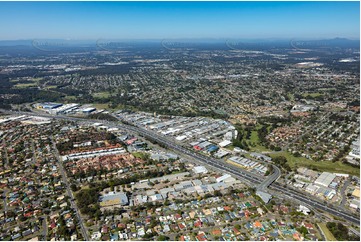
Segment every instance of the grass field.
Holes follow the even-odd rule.
[[[258,136],[257,131],[252,131],[251,134],[250,142],[253,143],[257,144],[256,145],[255,147],[250,146],[251,151],[262,152],[271,152],[271,150],[267,149],[267,148],[261,145],[260,145],[259,141],[259,137]]]
[[[290,101],[294,101],[294,95],[291,93],[287,93],[287,95]]]
[[[322,161],[316,162],[303,157],[295,157],[291,154],[288,152],[280,152],[273,154],[269,155],[273,158],[278,156],[282,156],[286,157],[291,168],[300,167],[302,166],[313,169],[316,169],[320,171],[334,172],[337,173],[345,173],[353,175],[359,176],[360,172],[360,170],[354,167],[344,164],[340,162]]]
[[[328,241],[337,241],[337,240],[333,235],[328,229],[326,226],[326,224],[322,223],[317,224],[319,225],[324,234],[326,238],[324,238]]]
[[[20,83],[18,84],[17,84],[13,87],[18,88],[24,88],[31,87],[35,87],[38,85],[35,83]]]
[[[76,96],[68,95],[64,97],[66,98],[65,99],[69,101],[76,100]]]
[[[251,151],[260,152],[271,152],[271,150],[270,150],[265,147],[261,145],[260,144],[260,143],[257,131],[258,129],[262,128],[262,125],[258,124],[257,123],[256,130],[251,131],[251,135],[249,140],[246,141],[249,143],[253,143],[257,146],[254,147],[250,145],[249,146]]]
[[[97,93],[93,93],[92,96],[98,98],[107,98],[111,96],[109,92],[99,92]]]
[[[317,97],[321,96],[324,94],[317,92],[313,92],[315,93],[305,93],[301,95],[304,97],[308,97],[309,96],[314,98]]]
[[[110,110],[108,111],[114,111],[123,109],[127,109],[136,110],[136,108],[129,106],[125,106],[120,104],[114,108],[109,108],[109,104],[111,103],[93,103],[91,104],[99,110],[102,109]]]
[[[54,89],[58,87],[55,85],[49,85],[45,87],[48,89]]]
[[[269,155],[273,158],[279,156],[285,156],[291,168],[305,167],[316,170],[323,171],[338,173],[345,173],[358,176],[360,175],[360,169],[341,163],[343,162],[320,161],[318,162],[310,160],[304,157],[294,157],[291,153],[283,151],[284,152],[277,152]],[[251,131],[251,136],[247,143],[249,144],[251,143],[256,145],[254,146],[249,145],[249,147],[251,152],[260,152],[258,153],[267,152],[273,152],[272,150],[268,149],[260,144],[259,137],[256,131],[262,127],[259,123],[256,127],[256,130]]]
[[[107,103],[92,103],[93,106],[99,110],[104,109],[108,109],[109,111],[109,107]]]

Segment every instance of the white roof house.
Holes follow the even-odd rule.
[[[225,140],[221,142],[220,141],[219,146],[223,148],[224,147],[228,146],[228,145],[232,144],[232,142],[228,140]]]
[[[223,181],[229,178],[231,178],[231,175],[227,174],[225,174],[222,176],[217,178],[216,180],[218,183]]]
[[[209,171],[203,166],[197,166],[192,169],[194,173],[199,174],[201,173],[205,174]]]

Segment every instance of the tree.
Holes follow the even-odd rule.
[[[297,231],[304,235],[305,236],[308,232],[307,227],[306,229],[303,225],[301,228],[297,228]]]
[[[164,235],[160,235],[157,239],[159,241],[167,241],[171,239],[169,237]]]

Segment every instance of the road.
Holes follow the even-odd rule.
[[[46,230],[48,230],[47,223],[47,217],[45,216],[42,217],[43,221],[42,220],[43,224],[43,235],[42,233],[43,237],[43,240],[46,241],[47,239],[47,235],[48,231]]]
[[[360,236],[360,231],[358,231],[355,229],[351,227],[348,227],[351,232],[358,236]]]
[[[5,188],[3,194],[4,209],[4,213],[6,214],[8,209],[7,206],[7,194],[8,190],[9,189]]]
[[[89,241],[90,240],[87,232],[87,229],[85,228],[83,220],[81,216],[78,208],[75,202],[74,203],[75,199],[72,192],[64,169],[63,164],[60,158],[60,156],[55,143],[53,139],[53,137],[51,137],[51,139],[53,146],[53,150],[56,157],[59,163],[59,168],[63,181],[66,186],[67,191],[68,195],[70,198],[71,207],[73,208],[77,216],[81,229],[83,236],[83,238],[87,241]]]
[[[348,177],[340,191],[340,193],[342,197],[342,199],[340,205],[342,207],[344,207],[347,200],[347,197],[345,193],[346,190],[349,185],[350,181],[350,177],[349,179]]]
[[[9,169],[9,161],[8,157],[7,148],[5,140],[5,137],[3,137],[3,146],[4,150],[5,164],[4,163],[5,170],[8,169]]]
[[[252,184],[262,184],[261,187],[266,187],[267,183],[270,183],[271,183],[272,179],[268,181],[266,178],[266,183],[262,183],[263,176],[262,178],[254,174],[241,169],[237,169],[234,167],[230,167],[222,161],[189,151],[189,150],[174,144],[160,136],[159,136],[141,128],[127,125],[128,126],[120,125],[125,129],[131,130],[156,141],[166,146],[171,149],[179,151],[193,158],[198,160],[202,163],[209,165],[229,173],[235,176],[244,180],[248,180]],[[283,186],[276,182],[269,185],[270,188],[275,190],[283,194],[291,197],[295,200],[300,201],[308,205],[330,213],[337,216],[347,220],[358,225],[360,224],[359,218],[339,209],[332,208],[331,206],[308,196],[306,196],[298,191]]]
[[[257,187],[257,189],[262,191],[266,191],[269,186],[278,179],[281,175],[281,171],[277,166],[273,165],[272,164],[273,169],[273,173],[267,176],[265,180],[260,184]]]
[[[139,134],[149,139],[157,142],[173,150],[193,158],[195,160],[202,164],[206,164],[217,169],[230,174],[245,181],[249,184],[256,186],[260,184],[264,181],[264,177],[249,172],[239,168],[234,167],[224,162],[195,152],[187,149],[162,136],[139,127],[129,125],[111,121],[102,121],[101,122],[108,125],[120,128],[121,129],[131,131]],[[268,188],[279,192],[285,196],[291,197],[293,200],[298,201],[314,208],[324,211],[358,225],[360,225],[360,221],[359,216],[354,215],[340,208],[334,208],[333,205],[320,201],[316,198],[312,198],[307,194],[302,194],[300,191],[294,190],[277,182],[273,182]],[[81,118],[77,118],[60,115],[56,116],[45,114],[41,115],[37,114],[35,115],[40,116],[57,119],[62,119],[75,121],[92,122],[99,122],[99,120],[93,120]],[[6,110],[0,110],[5,113],[23,115],[34,115],[33,113],[27,112],[14,112]],[[264,186],[272,180],[271,178]]]

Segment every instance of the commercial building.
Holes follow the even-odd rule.
[[[39,103],[35,105],[36,108],[41,109],[54,109],[62,106],[64,104],[58,103],[44,102],[46,103]]]
[[[57,115],[58,114],[65,114],[75,110],[76,109],[81,105],[74,103],[70,103],[72,104],[66,104],[56,108],[51,109],[48,111],[49,113]]]
[[[207,152],[211,152],[209,153],[217,151],[219,148],[215,145],[211,144],[213,145],[208,146],[207,151]]]
[[[63,161],[70,160],[78,159],[95,157],[99,156],[112,155],[124,153],[127,151],[123,148],[113,148],[111,149],[105,149],[93,151],[76,153],[71,154],[62,156],[62,159]]]
[[[231,178],[231,175],[228,174],[224,174],[223,176],[216,178],[216,182],[219,183],[226,180],[227,179]]]
[[[82,113],[87,114],[89,114],[95,111],[96,109],[97,108],[90,107],[88,108],[86,108],[82,110]]]
[[[203,173],[204,174],[205,174],[209,171],[203,166],[197,166],[193,168],[193,172],[197,174]]]
[[[231,153],[226,150],[219,149],[214,155],[216,158],[222,158]]]
[[[223,148],[223,147],[230,146],[228,145],[232,144],[232,142],[228,140],[225,140],[221,142],[220,141],[219,146]]]
[[[308,215],[311,211],[310,209],[302,205],[299,205],[299,208],[297,210],[298,212],[302,212],[304,215]]]
[[[258,195],[266,204],[271,200],[272,196],[271,194],[261,191],[256,191],[256,195]]]
[[[323,172],[315,181],[314,183],[318,185],[319,185],[323,186],[328,187],[336,177],[337,176],[333,174],[328,172]]]
[[[350,202],[350,207],[355,209],[359,209],[360,205],[360,200],[354,199]]]
[[[105,207],[105,206],[122,205],[127,205],[129,202],[126,194],[124,193],[117,193],[111,192],[108,194],[100,197],[100,206]]]
[[[256,153],[251,153],[250,156],[256,159],[263,160],[269,162],[273,161],[272,160],[272,158],[268,156],[262,154]]]
[[[359,198],[360,198],[360,189],[355,189],[352,194],[352,196]]]

